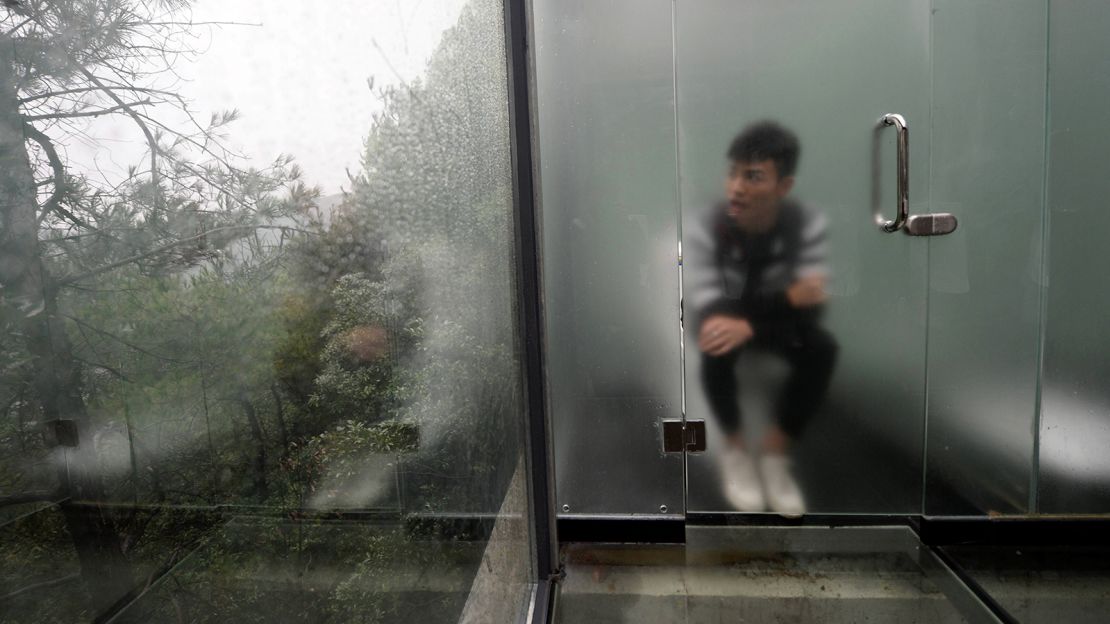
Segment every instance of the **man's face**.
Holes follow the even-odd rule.
[[[764,161],[748,162],[742,161],[732,162],[725,183],[726,196],[728,200],[728,213],[740,229],[747,231],[766,231],[773,226],[777,217],[780,201],[790,192],[794,180],[793,176],[779,177],[775,162],[769,159]]]

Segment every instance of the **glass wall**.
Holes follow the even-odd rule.
[[[663,455],[662,420],[682,417],[676,189],[670,2],[627,0],[601,4],[587,1],[535,2],[536,119],[543,229],[544,284],[549,388],[556,470],[556,506],[561,514],[681,514],[683,505],[682,455]]]
[[[1110,106],[1110,46],[1105,35],[1110,25],[1110,5],[1096,1],[1051,2],[1049,42],[1047,212],[1049,226],[1044,335],[1039,456],[1039,511],[1046,513],[1110,513],[1110,456],[1105,452],[1110,444],[1110,358],[1106,346],[1110,331],[1105,312],[1110,308],[1110,279],[1100,252],[1110,225],[1107,198],[1110,194],[1110,178],[1105,174],[1110,160],[1110,122],[1105,114]]]
[[[308,4],[210,1],[157,3],[29,0],[0,7],[0,558],[0,622],[134,621],[399,622],[509,621],[524,608],[532,581],[522,437],[523,406],[516,322],[512,188],[503,4],[496,0],[443,0],[412,6],[389,2]]]
[[[932,515],[971,515],[1030,512],[1030,486],[1034,471],[1034,444],[1038,394],[1044,164],[1047,9],[1045,0],[1003,3],[935,1],[933,13],[931,211],[955,213],[960,225],[953,234],[929,239],[928,422],[924,513]]]

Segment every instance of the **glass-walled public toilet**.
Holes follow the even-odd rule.
[[[1097,0],[794,0],[779,3],[724,0],[446,0],[327,3],[106,0],[5,0],[0,18],[0,622],[1103,622],[1110,611],[1110,323],[1110,284],[1100,255],[1110,226],[1110,4]]]

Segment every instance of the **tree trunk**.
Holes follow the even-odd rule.
[[[279,431],[279,439],[282,446],[282,459],[287,458],[289,450],[289,440],[284,417],[283,402],[280,393],[280,389],[276,381],[270,384],[271,393],[275,402],[275,414]]]
[[[245,390],[240,390],[237,400],[250,427],[251,432],[256,444],[256,451],[254,461],[255,474],[254,479],[254,492],[262,501],[268,496],[268,489],[266,477],[266,445],[261,424],[256,411]]]
[[[18,105],[11,39],[0,34],[0,301],[21,332],[30,362],[32,390],[42,410],[44,422],[59,419],[72,421],[77,425],[79,443],[76,448],[65,449],[65,460],[59,468],[63,493],[68,499],[60,506],[76,548],[87,588],[99,607],[107,606],[131,587],[131,573],[122,550],[121,541],[108,512],[96,506],[82,505],[75,501],[99,501],[104,497],[97,473],[88,415],[81,387],[81,373],[57,308],[57,285],[43,264],[38,237],[36,188],[24,137],[23,120]]]

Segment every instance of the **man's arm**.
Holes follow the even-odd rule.
[[[828,251],[827,234],[828,222],[823,214],[806,210],[800,223],[793,255],[794,274],[792,282],[783,291],[766,293],[750,300],[749,311],[758,322],[755,327],[756,333],[773,332],[781,325],[814,320],[820,315],[822,306],[828,299],[826,288],[828,277],[827,259]]]
[[[796,309],[808,308],[822,304],[827,300],[827,294],[825,288],[827,278],[823,275],[810,275],[796,280],[786,291],[786,297],[790,306]]]
[[[684,309],[690,313],[685,320],[694,325],[702,326],[707,319],[716,314],[728,314],[737,315],[739,301],[726,296],[717,256],[720,243],[717,230],[719,210],[715,209],[695,221],[684,233],[683,258],[683,285]]]
[[[722,355],[740,346],[752,337],[753,331],[748,321],[739,315],[739,300],[726,296],[717,256],[720,243],[716,217],[722,214],[718,208],[694,222],[694,227],[687,228],[683,250],[683,280],[685,317],[688,324],[697,328],[699,350],[711,356]]]
[[[810,307],[824,303],[827,299],[826,287],[829,273],[827,262],[828,256],[828,220],[822,213],[807,212],[808,218],[803,226],[796,264],[795,280],[786,293],[791,305],[796,308]]]

